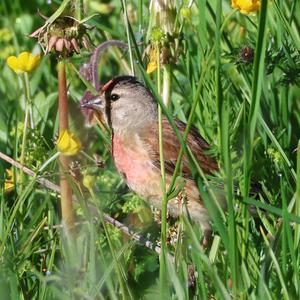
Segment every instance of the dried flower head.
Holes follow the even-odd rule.
[[[155,25],[161,27],[162,31],[168,34],[172,35],[176,29],[175,27],[176,21],[175,23],[176,16],[175,1],[173,0],[151,0],[150,4],[151,18],[155,20],[153,20]]]
[[[68,56],[75,52],[80,54],[80,49],[83,45],[83,47],[90,51],[92,47],[89,37],[87,33],[87,26],[83,23],[70,16],[63,16],[58,18],[52,23],[46,22],[43,26],[39,28],[34,32],[29,35],[29,37],[37,38],[39,43],[46,54],[50,52],[54,49],[59,55],[63,55]]]
[[[176,1],[172,0],[151,0],[150,5],[150,25],[148,31],[146,40],[150,42],[144,53],[149,57],[149,64],[147,68],[147,72],[150,73],[156,69],[157,59],[158,54],[159,56],[159,61],[161,65],[165,65],[174,63],[176,64],[178,58],[181,53],[181,37],[179,20],[175,18],[177,14],[176,7]],[[184,17],[182,18],[188,17],[189,11],[183,11]],[[154,59],[154,49],[159,51],[159,53],[155,55],[156,59]],[[188,6],[186,10],[190,10]]]
[[[249,63],[253,62],[254,56],[254,49],[250,47],[246,46],[246,47],[241,48],[240,53],[240,58],[243,62],[248,63]]]
[[[176,247],[178,240],[179,236],[178,238],[178,228],[175,224],[174,226],[169,227],[167,234],[167,242],[168,244],[173,246]]]

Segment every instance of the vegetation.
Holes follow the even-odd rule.
[[[0,299],[7,299],[176,299],[300,299],[300,293],[300,100],[300,26],[299,1],[267,0],[256,1],[230,0],[160,1],[129,0],[115,1],[75,0],[55,0],[11,1],[3,0],[0,6],[0,63],[2,69],[0,83]],[[193,127],[212,145],[210,153],[217,158],[220,170],[212,179],[204,175],[198,163],[189,152],[184,141],[186,136],[177,135],[181,145],[181,155],[187,153],[196,183],[211,218],[213,230],[212,240],[207,247],[203,247],[201,230],[183,214],[177,221],[167,218],[167,200],[178,193],[179,167],[170,188],[164,187],[163,209],[161,214],[129,190],[115,168],[110,153],[110,133],[104,124],[97,124],[90,114],[81,113],[80,103],[111,78],[122,74],[134,74],[149,87],[159,104],[159,116],[166,115],[177,133],[173,118],[178,118]],[[214,193],[209,193],[207,187],[210,181],[222,187],[227,200],[227,211],[220,210],[216,204]],[[99,61],[89,61],[96,48],[99,54]],[[162,182],[164,186],[164,168],[162,163]]]

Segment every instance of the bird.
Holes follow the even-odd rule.
[[[135,192],[151,205],[161,210],[163,194],[161,186],[161,177],[159,143],[158,109],[158,105],[150,90],[133,76],[124,75],[115,77],[104,84],[98,95],[89,98],[87,102],[81,104],[82,109],[92,109],[99,119],[106,123],[111,128],[111,152],[116,169],[124,178],[129,188]],[[186,204],[188,215],[193,222],[200,225],[206,243],[211,235],[211,226],[207,210],[202,200],[188,164],[188,158],[183,156],[181,163],[182,176],[185,182],[184,190],[186,197]],[[186,140],[187,145],[191,150],[198,161],[201,168],[205,174],[211,175],[219,170],[218,165],[215,158],[206,153],[211,147],[198,132],[196,128],[192,126]],[[162,117],[164,162],[167,188],[170,183],[174,170],[180,149],[180,144],[167,118]],[[168,211],[171,216],[178,218],[182,210],[180,201],[176,198],[168,200]],[[174,117],[175,122],[182,135],[187,125]]]

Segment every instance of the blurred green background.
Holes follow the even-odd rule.
[[[257,42],[260,29],[258,12],[246,15],[232,9],[230,1],[221,1],[222,11],[217,1],[192,1],[173,1],[176,33],[166,38],[171,50],[171,102],[168,108],[170,114],[186,123],[195,103],[195,109],[192,124],[212,146],[211,153],[217,157],[220,169],[217,179],[227,187],[234,184],[236,192],[233,198],[233,212],[225,212],[223,217],[211,211],[214,233],[212,244],[206,249],[202,249],[200,229],[183,219],[169,221],[168,248],[175,262],[168,261],[166,268],[168,280],[164,292],[159,284],[159,261],[157,253],[110,225],[101,224],[101,211],[105,212],[151,241],[160,244],[160,222],[157,213],[126,187],[125,183],[116,171],[111,158],[109,136],[97,126],[88,127],[79,107],[80,100],[87,88],[76,71],[89,60],[91,53],[85,49],[69,58],[67,74],[70,115],[70,127],[81,139],[84,152],[73,158],[72,188],[79,202],[75,203],[77,222],[75,240],[69,239],[60,226],[59,195],[39,185],[27,176],[24,186],[20,185],[18,170],[0,160],[1,203],[0,214],[0,299],[144,299],[160,297],[165,291],[168,299],[300,299],[299,263],[300,209],[300,156],[298,147],[300,127],[300,71],[299,30],[300,26],[299,1],[269,0],[264,37],[266,43]],[[6,64],[7,57],[26,51],[43,54],[36,40],[27,37],[45,22],[37,13],[50,17],[57,9],[62,1],[3,1],[0,5],[0,151],[16,160],[20,159],[25,103],[22,80]],[[29,76],[32,110],[35,127],[28,130],[25,165],[36,172],[42,164],[54,154],[58,128],[57,57],[52,53],[42,57],[40,64]],[[101,85],[115,75],[129,74],[132,62],[137,77],[143,81],[144,75],[139,66],[146,68],[151,59],[149,50],[153,41],[147,39],[147,33],[153,31],[148,0],[126,1],[128,18],[132,31],[131,42],[136,41],[138,52],[133,48],[130,62],[130,52],[113,47],[104,51],[99,62],[98,70]],[[83,0],[83,17],[95,15],[87,22],[91,43],[96,46],[109,39],[116,39],[127,43],[128,39],[124,18],[123,1],[97,1]],[[251,180],[261,186],[256,196],[242,197],[245,183],[245,164],[252,167]],[[41,176],[57,183],[59,178],[58,163],[54,161]],[[82,178],[88,174],[95,177],[94,197],[82,186]],[[261,93],[258,109],[252,114],[251,102],[257,91]],[[248,125],[257,120],[254,139],[247,141]],[[194,266],[196,273],[193,285],[189,287],[188,266]],[[258,45],[262,46],[262,60],[254,64],[254,58]],[[248,214],[246,202],[257,208],[255,216]],[[254,157],[245,156],[248,141]],[[151,73],[150,78],[156,87],[157,73]],[[234,229],[230,224],[230,217],[234,218]],[[11,183],[14,188],[7,190],[7,183]],[[256,71],[260,81],[255,85]],[[220,19],[222,31],[216,24]],[[12,175],[7,174],[6,169],[11,169]],[[221,90],[223,100],[217,95]],[[234,245],[230,244],[234,235]]]

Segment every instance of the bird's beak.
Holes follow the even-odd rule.
[[[81,103],[81,108],[85,108],[90,109],[97,111],[103,111],[105,107],[104,102],[104,100],[99,97],[101,96],[95,96],[97,97],[93,98],[87,102],[82,104]]]

